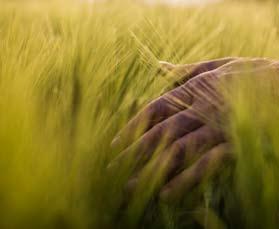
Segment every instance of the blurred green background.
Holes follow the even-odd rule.
[[[124,168],[111,174],[106,168],[109,161],[118,153],[110,148],[110,142],[115,134],[138,109],[157,96],[169,82],[157,75],[158,61],[163,60],[175,63],[187,63],[228,56],[253,56],[279,59],[279,30],[278,6],[276,1],[225,1],[204,6],[187,6],[147,5],[139,1],[108,1],[94,4],[84,1],[15,1],[0,0],[0,7],[0,201],[0,228],[97,228],[191,228],[176,218],[190,219],[191,215],[182,210],[166,208],[144,210],[150,198],[143,195],[138,197],[142,204],[138,209],[130,209],[128,213],[122,210],[122,188],[129,174]],[[276,165],[278,150],[278,107],[273,96],[267,93],[264,100],[257,100],[258,95],[268,92],[256,88],[248,89],[244,85],[235,89],[232,102],[233,112],[230,131],[234,145],[240,159],[236,166],[233,187],[229,184],[219,187],[221,195],[226,194],[225,202],[229,209],[218,213],[231,229],[236,222],[230,215],[234,211],[243,228],[277,228],[278,166],[269,164],[261,155],[267,151],[274,156],[272,160]]]

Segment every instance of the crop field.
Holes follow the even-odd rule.
[[[130,175],[128,166],[119,167],[112,171],[106,167],[119,152],[111,147],[112,139],[134,114],[150,101],[160,95],[173,79],[159,75],[160,60],[181,64],[230,56],[279,58],[279,6],[276,1],[228,1],[202,6],[184,6],[148,5],[138,1],[102,1],[94,4],[89,1],[64,1],[0,0],[0,204],[0,229],[27,228],[63,228],[67,229],[84,228],[102,229],[127,228],[277,228],[278,223],[279,185],[279,101],[270,88],[279,87],[279,80],[260,87],[261,83],[254,80],[231,86],[232,90],[228,97],[232,110],[227,130],[237,159],[233,169],[225,171],[218,187],[209,182],[190,194],[186,194],[186,207],[175,207],[154,201],[155,197],[146,191],[140,192],[129,201],[122,189]],[[191,201],[197,193],[205,200],[193,207]],[[222,208],[215,207],[222,195]],[[199,222],[199,227],[194,222]]]

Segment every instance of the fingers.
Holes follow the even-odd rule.
[[[112,145],[115,147],[119,147],[121,145],[123,149],[126,147],[145,132],[163,120],[182,110],[186,109],[190,105],[191,105],[196,91],[203,98],[207,99],[209,97],[204,89],[205,89],[215,95],[215,99],[210,102],[217,101],[218,95],[216,92],[215,88],[210,88],[211,83],[210,82],[210,75],[219,74],[219,71],[210,71],[224,65],[226,65],[228,69],[234,67],[229,67],[229,63],[238,62],[233,65],[237,66],[243,64],[242,59],[234,58],[225,58],[216,60],[198,63],[197,64],[176,66],[168,63],[163,63],[165,71],[173,71],[182,76],[183,80],[179,82],[182,83],[193,77],[186,91],[183,85],[174,89],[160,97],[156,100],[152,102],[130,121],[127,126],[122,129],[113,141]],[[194,82],[200,81],[193,76],[198,76],[206,80],[199,80],[203,83],[196,87]],[[259,60],[255,61],[255,63],[262,62]]]
[[[157,124],[171,116],[183,110],[188,108],[192,103],[192,95],[181,87],[178,87],[162,96],[152,102],[134,117],[118,134],[114,139],[112,143],[112,147],[120,147],[123,149],[125,148],[145,132],[150,129]]]
[[[225,166],[227,162],[233,160],[232,154],[228,152],[228,146],[225,142],[215,147],[205,154],[195,163],[192,166],[185,170],[168,183],[162,190],[160,194],[161,199],[167,202],[172,203],[177,201],[183,197],[183,195],[187,195],[187,192],[191,190],[203,181],[209,178],[214,176],[221,168]]]
[[[225,141],[224,133],[219,129],[208,125],[204,125],[198,129],[184,136],[176,141],[167,149],[159,160],[158,164],[161,164],[162,161],[168,161],[168,167],[166,171],[167,178],[171,178],[179,170],[186,166],[187,166],[198,158],[208,150],[217,145]]]
[[[213,127],[205,125],[190,133],[185,135],[176,141],[161,154],[157,157],[151,160],[140,173],[137,177],[130,180],[127,188],[131,190],[135,189],[137,184],[140,179],[144,179],[148,176],[148,179],[159,179],[157,183],[158,187],[162,185],[166,180],[172,177],[182,168],[187,166],[202,155],[205,151],[219,144],[225,140],[222,131]],[[160,170],[160,174],[158,174]]]
[[[148,131],[141,137],[130,146],[120,153],[118,157],[114,161],[115,163],[119,163],[124,160],[128,160],[128,158],[132,158],[135,164],[139,163],[140,164],[145,161],[147,161],[158,147],[162,150],[171,143],[190,132],[198,128],[203,125],[199,115],[196,112],[194,103],[193,108],[181,111],[158,124]],[[200,107],[201,113],[208,112]]]
[[[207,61],[191,64],[179,65],[175,65],[167,62],[161,61],[160,64],[160,69],[159,73],[162,75],[169,75],[171,79],[170,80],[174,82],[164,90],[168,91],[183,84],[189,80],[190,79],[196,76],[205,72],[214,70],[226,64],[239,59],[240,58],[228,57],[226,58],[219,59]]]
[[[179,83],[184,83],[188,80],[196,76],[205,72],[211,71],[216,69],[222,66],[238,59],[239,58],[229,57],[227,58],[225,58],[207,61],[189,65],[182,65],[177,68],[177,70],[178,74],[182,76]]]
[[[185,135],[197,129],[202,126],[205,122],[209,122],[206,118],[210,117],[212,120],[212,125],[214,125],[214,122],[216,111],[214,107],[207,103],[203,104],[198,103],[194,103],[191,108],[181,111],[156,125],[148,131],[136,141],[131,145],[119,154],[117,158],[111,163],[118,164],[124,161],[131,160],[133,161],[134,165],[138,167],[145,162],[148,161],[155,151],[158,150],[163,151],[167,147],[180,138]]]

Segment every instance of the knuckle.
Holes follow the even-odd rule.
[[[159,98],[151,103],[149,106],[148,112],[150,116],[150,118],[152,118],[156,115],[161,114],[163,111],[164,113],[165,102],[161,96],[160,98]]]
[[[157,135],[160,136],[162,136],[164,134],[166,127],[165,129],[165,125],[164,122],[162,122],[158,124],[154,127],[152,132]]]
[[[179,140],[178,140],[173,144],[171,152],[175,154],[177,153],[186,151],[185,150],[186,146],[183,141]]]

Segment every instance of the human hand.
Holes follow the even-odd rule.
[[[129,182],[129,189],[134,189],[143,178],[148,178],[151,184],[152,188],[156,191],[163,187],[160,191],[161,199],[174,201],[178,199],[205,179],[214,176],[226,163],[232,159],[232,155],[228,149],[228,144],[222,128],[223,119],[227,109],[220,87],[224,79],[226,81],[240,76],[246,73],[251,73],[255,75],[260,72],[274,70],[274,62],[266,59],[227,58],[218,60],[189,65],[181,65],[177,66],[164,63],[164,71],[170,71],[179,78],[179,85],[152,102],[130,121],[126,127],[122,130],[112,144],[124,149],[113,163],[119,164],[122,161],[132,157],[136,168],[136,174]]]

